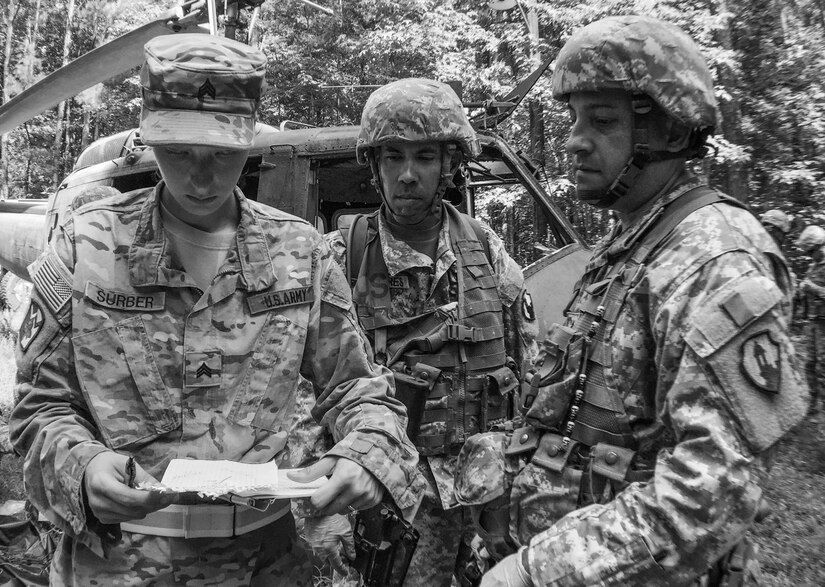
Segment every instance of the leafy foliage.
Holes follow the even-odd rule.
[[[585,3],[574,0],[521,0],[521,9],[494,12],[484,0],[325,0],[336,11],[333,17],[297,0],[265,3],[254,19],[244,13],[241,32],[270,55],[269,88],[261,113],[262,120],[276,125],[287,119],[314,125],[357,123],[366,98],[374,87],[400,77],[421,76],[462,81],[465,101],[479,101],[505,95],[543,59],[553,58],[573,30],[608,14],[645,13],[673,21],[693,35],[704,50],[715,76],[724,120],[715,140],[716,154],[702,166],[717,186],[749,201],[756,212],[778,207],[796,216],[795,230],[823,219],[825,171],[825,89],[819,73],[825,69],[825,9],[819,0],[597,0]],[[136,70],[116,77],[67,102],[66,140],[58,154],[53,151],[56,110],[46,112],[9,134],[1,158],[8,171],[8,191],[11,197],[45,196],[55,188],[54,178],[66,175],[76,155],[93,139],[137,126],[139,108]],[[611,220],[609,214],[584,207],[572,197],[564,148],[568,125],[565,108],[551,100],[548,75],[543,76],[517,112],[497,130],[541,168],[548,188],[587,241],[601,236]],[[0,77],[7,99],[61,65],[69,1],[10,0],[6,26],[0,32],[0,48],[10,38],[7,67]],[[168,6],[165,0],[104,1],[78,0],[70,32],[69,58],[75,57],[160,15]],[[513,196],[500,198],[500,206],[524,206]],[[528,217],[532,212],[525,207],[513,217]]]

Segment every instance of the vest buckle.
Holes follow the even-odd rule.
[[[468,327],[462,324],[448,323],[447,325],[447,336],[448,340],[462,342],[477,342],[477,330],[473,327]]]

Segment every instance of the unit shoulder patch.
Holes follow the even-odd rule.
[[[44,325],[45,319],[43,312],[39,305],[36,301],[31,301],[28,312],[20,327],[19,336],[19,342],[21,349],[25,352],[39,333]]]
[[[744,374],[750,382],[760,389],[772,393],[779,393],[781,386],[781,366],[780,343],[774,340],[770,332],[766,330],[755,334],[746,339],[741,346],[741,361],[740,366]]]

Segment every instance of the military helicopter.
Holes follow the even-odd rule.
[[[486,194],[495,191],[532,200],[536,216],[532,234],[519,235],[535,244],[536,258],[525,267],[525,275],[543,331],[562,316],[563,307],[588,257],[584,243],[545,190],[534,167],[495,132],[496,125],[508,117],[549,65],[548,60],[502,99],[464,104],[469,110],[483,149],[480,156],[466,163],[456,179],[459,189],[446,196],[462,210],[475,215]],[[374,210],[380,205],[380,197],[372,186],[369,168],[356,163],[355,154],[358,126],[337,126],[316,128],[284,123],[278,128],[260,123],[240,185],[246,196],[306,219],[323,232],[335,229],[343,216]],[[73,169],[48,200],[0,201],[0,277],[28,279],[27,266],[37,257],[67,209],[92,186],[110,186],[122,192],[154,185],[159,177],[152,149],[141,142],[137,128],[97,140],[79,155]],[[141,63],[143,44],[153,36],[186,32],[217,32],[217,22],[224,22],[226,36],[234,37],[239,10],[258,7],[264,0],[244,0],[225,3],[224,12],[215,7],[215,0],[187,0],[160,18],[81,56],[0,107],[0,133],[7,132],[40,112],[104,80]],[[329,10],[308,0],[300,0],[320,10]]]

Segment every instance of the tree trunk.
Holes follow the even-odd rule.
[[[9,2],[6,14],[4,20],[6,31],[6,40],[3,57],[2,82],[3,80],[2,103],[8,102],[9,98],[9,89],[11,77],[10,69],[12,45],[14,30],[14,20],[19,8],[18,0],[8,0]],[[0,137],[0,199],[5,199],[9,196],[8,149],[8,134],[2,134]]]
[[[62,141],[63,127],[63,120],[66,113],[66,100],[58,105],[57,116],[55,126],[55,136],[53,148],[53,160],[55,163],[52,179],[53,189],[55,190],[59,187],[63,172],[63,145]],[[72,39],[71,38],[72,28],[75,6],[75,0],[67,0],[67,12],[63,48],[62,66],[65,66],[69,61],[69,57]]]
[[[720,63],[717,67],[719,85],[728,90],[729,99],[720,101],[719,105],[722,116],[722,134],[730,142],[739,145],[743,143],[744,138],[741,125],[742,119],[740,103],[735,90],[742,86],[736,72],[724,63]],[[727,167],[725,191],[738,200],[746,203],[748,199],[748,167],[743,163],[729,163]],[[726,26],[716,31],[716,36],[723,48],[727,50],[732,50],[732,42],[730,26],[730,20]],[[719,13],[727,13],[729,9],[727,0],[719,0],[717,5]]]

